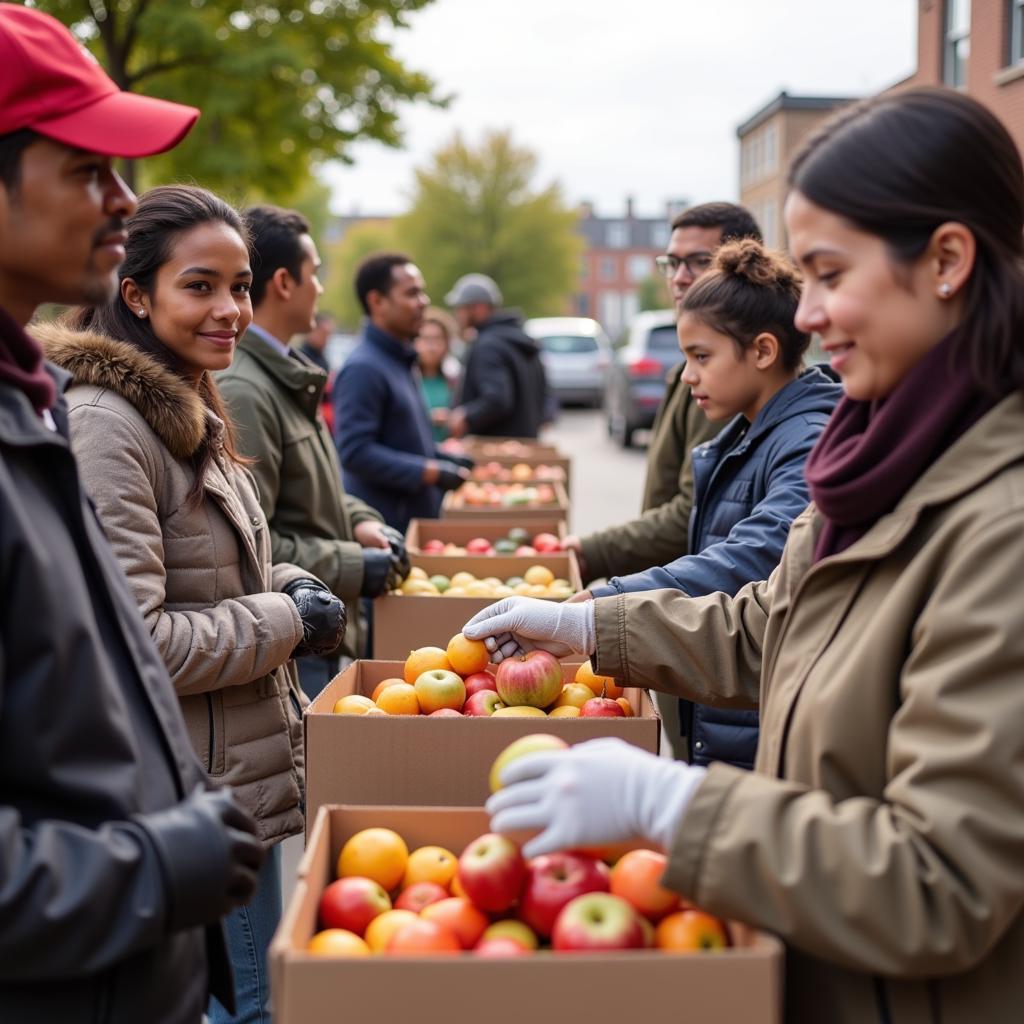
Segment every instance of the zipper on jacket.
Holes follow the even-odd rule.
[[[212,697],[210,693],[205,694],[207,704],[208,716],[208,757],[206,769],[208,774],[212,774],[213,770],[215,730],[214,725],[214,718]]]
[[[878,1015],[879,1024],[892,1024],[892,1017],[884,979],[880,976],[875,975],[873,979],[875,990],[876,1002],[878,1009]]]

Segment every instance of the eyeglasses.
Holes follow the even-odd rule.
[[[658,270],[665,278],[672,278],[682,264],[692,276],[696,277],[707,271],[713,261],[713,254],[707,251],[694,253],[682,258],[670,254],[657,256],[654,261]]]

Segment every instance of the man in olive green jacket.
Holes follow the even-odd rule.
[[[349,623],[340,657],[350,659],[366,655],[367,626],[360,612],[360,596],[372,597],[400,581],[404,545],[372,507],[344,492],[334,445],[318,409],[328,376],[305,357],[287,347],[287,338],[309,330],[321,289],[316,276],[320,261],[306,222],[299,214],[271,207],[255,207],[245,212],[254,250],[253,325],[240,341],[231,367],[216,376],[237,428],[239,449],[255,460],[250,467],[258,485],[260,502],[269,521],[274,561],[292,562],[320,578],[346,605]],[[313,698],[340,667],[338,658],[323,659],[303,658],[298,661],[304,691]]]

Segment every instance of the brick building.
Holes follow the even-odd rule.
[[[1024,0],[918,0],[918,56],[916,73],[896,87],[943,84],[962,89],[986,105],[1004,122],[1020,149],[1024,152]]]
[[[636,216],[632,199],[627,199],[623,217],[599,217],[589,203],[581,203],[579,229],[586,242],[572,313],[598,320],[609,335],[615,337],[640,308],[640,284],[656,274],[653,259],[664,251],[669,239],[671,218],[686,205],[678,202],[669,203],[663,216],[650,218]]]
[[[740,203],[749,209],[762,228],[767,246],[784,247],[783,207],[786,195],[786,175],[789,162],[805,135],[830,115],[833,110],[851,101],[851,97],[823,97],[791,96],[783,91],[736,129],[740,144]]]

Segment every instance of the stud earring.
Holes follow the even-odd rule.
[[[146,313],[145,309],[140,309],[137,311],[137,315],[141,318],[145,318],[146,314]]]
[[[948,282],[943,282],[940,286],[938,290],[940,297],[945,298],[950,297],[952,291],[951,286]]]

